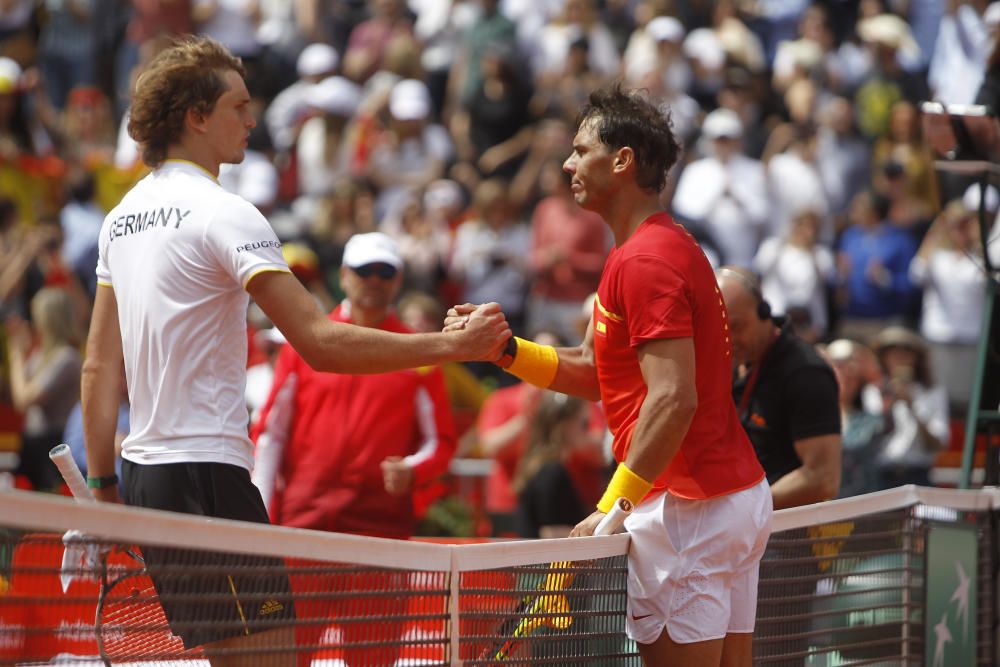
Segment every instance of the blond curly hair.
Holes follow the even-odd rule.
[[[205,37],[189,37],[178,41],[155,57],[137,79],[128,124],[129,135],[139,144],[143,162],[154,169],[166,159],[168,147],[180,140],[185,126],[185,117],[189,110],[202,114],[210,114],[219,98],[228,89],[224,76],[227,71],[235,71],[245,77],[245,70],[241,61],[215,40]]]

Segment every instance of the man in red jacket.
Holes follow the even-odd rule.
[[[270,395],[252,435],[257,444],[253,480],[260,489],[273,523],[287,526],[406,539],[414,533],[413,491],[445,471],[455,451],[455,433],[442,372],[439,367],[426,367],[367,376],[323,373],[312,370],[291,346],[285,346],[278,359]],[[384,234],[376,232],[354,235],[346,245],[339,277],[347,298],[330,313],[331,320],[396,332],[408,332],[391,307],[402,283],[402,261],[395,242]],[[319,590],[399,590],[406,580],[392,581],[393,573],[374,573],[366,577],[331,575]],[[371,624],[343,623],[344,643],[397,639],[404,629],[396,623],[379,623],[378,637],[371,636]],[[349,665],[392,664],[398,648],[347,649],[346,658]],[[367,615],[386,617],[406,612],[391,607],[398,603],[391,595],[361,599],[353,608]],[[330,610],[316,609],[312,612],[328,618]],[[298,603],[300,615],[312,615]]]

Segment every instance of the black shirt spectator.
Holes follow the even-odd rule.
[[[516,530],[520,536],[530,538],[540,538],[540,528],[546,526],[574,526],[588,516],[593,509],[589,506],[585,505],[580,498],[568,469],[561,461],[553,461],[546,464],[526,484],[519,494],[516,518]]]
[[[726,306],[734,369],[734,398],[739,416],[767,476],[775,510],[824,501],[837,496],[841,475],[842,444],[837,382],[833,371],[809,343],[797,337],[785,323],[772,318],[770,305],[763,299],[756,277],[745,269],[728,265],[716,271],[720,292]]]
[[[794,447],[796,441],[817,436],[840,433],[840,416],[838,410],[838,385],[832,370],[811,345],[783,328],[763,357],[749,396],[743,398],[754,373],[735,381],[733,389],[734,399],[740,408],[740,419],[752,442],[770,484],[801,466],[802,462]]]

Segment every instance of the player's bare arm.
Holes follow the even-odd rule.
[[[825,501],[835,498],[839,492],[842,466],[842,449],[840,434],[827,434],[819,436],[797,440],[792,444],[803,465],[781,477],[771,487],[774,509],[781,509]]]
[[[332,321],[322,312],[309,293],[292,274],[281,272],[263,272],[251,279],[246,290],[307,363],[316,370],[341,373],[360,374],[379,373],[458,360],[493,360],[498,358],[511,333],[498,304],[484,304],[470,314],[467,324],[462,330],[443,334],[399,334]]]
[[[593,321],[589,325],[583,341],[580,346],[554,348],[557,362],[553,377],[545,383],[537,384],[529,378],[523,378],[539,387],[593,401],[600,401],[600,390],[596,370],[593,341]],[[450,308],[444,321],[444,332],[461,331],[466,325],[468,319],[478,306],[467,303],[454,306]],[[502,353],[489,360],[495,363],[500,362]],[[519,345],[535,345],[519,339]]]
[[[557,348],[559,364],[555,379],[549,388],[555,391],[576,396],[592,401],[600,401],[600,389],[596,369],[593,338],[593,321],[591,320],[586,331],[584,339],[578,347]]]
[[[624,465],[637,476],[648,481],[656,480],[667,467],[679,449],[696,411],[698,401],[695,386],[695,358],[693,338],[652,340],[638,349],[639,366],[648,391],[640,409],[633,438]],[[591,536],[605,513],[597,510],[573,529],[571,536]]]
[[[117,427],[123,357],[117,302],[113,289],[109,286],[98,285],[81,376],[81,394],[88,474],[93,477],[107,477],[115,474],[115,438]],[[92,490],[94,496],[100,500],[118,502],[117,484],[105,488]]]

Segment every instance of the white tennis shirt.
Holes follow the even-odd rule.
[[[246,314],[249,298],[244,286],[261,271],[290,271],[281,254],[281,244],[265,218],[250,203],[224,190],[207,171],[190,162],[170,160],[140,181],[106,217],[99,237],[98,283],[115,289],[130,402],[131,431],[123,444],[123,458],[137,463],[220,462],[252,469],[253,451],[247,432],[248,414],[244,396],[247,358]]]

